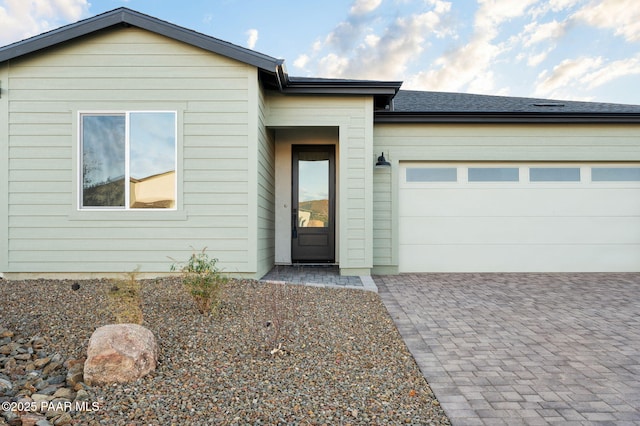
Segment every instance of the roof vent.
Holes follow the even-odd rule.
[[[534,103],[533,106],[540,107],[563,107],[566,105],[562,103],[552,102],[542,102],[540,103]]]

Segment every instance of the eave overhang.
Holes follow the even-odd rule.
[[[285,83],[281,89],[281,92],[286,95],[347,96],[374,96],[374,109],[381,110],[390,107],[392,99],[398,92],[402,84],[402,81],[382,81],[360,80],[350,80],[311,78],[290,77],[284,73],[283,78]]]
[[[323,80],[315,80],[311,79],[305,80],[301,80],[293,78],[289,78],[286,85],[283,89],[283,93],[290,94],[344,94],[351,95],[355,94],[370,95],[386,95],[395,96],[403,82],[375,81],[367,81],[345,80],[347,81],[325,79]]]

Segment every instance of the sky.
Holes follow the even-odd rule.
[[[254,0],[0,0],[0,46],[8,44],[72,22],[123,6],[274,57],[284,59],[288,74],[295,76],[403,81],[402,89],[440,91],[635,104],[640,104],[640,0],[634,0]]]

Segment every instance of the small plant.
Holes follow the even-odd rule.
[[[135,270],[126,274],[126,278],[117,280],[113,280],[108,292],[110,308],[116,319],[116,323],[130,323],[141,324],[143,320],[143,315],[141,307],[141,303],[140,284],[137,278],[139,271],[137,267]]]
[[[269,319],[264,325],[269,329],[266,336],[267,344],[272,348],[270,351],[271,355],[275,355],[283,353],[283,344],[292,339],[296,332],[297,321],[300,315],[300,310],[303,303],[301,299],[303,288],[294,284],[272,283],[265,286],[265,303]]]
[[[204,315],[207,315],[218,308],[221,290],[228,281],[226,277],[222,276],[220,269],[217,266],[218,258],[209,258],[205,247],[202,251],[193,253],[186,263],[175,262],[171,267],[171,272],[180,271],[182,275],[182,280],[184,285],[193,299],[199,312]]]
[[[243,317],[250,331],[251,337],[255,342],[258,353],[273,357],[286,355],[299,348],[304,348],[304,321],[300,321],[304,313],[309,307],[305,299],[306,290],[303,285],[290,284],[277,280],[273,282],[257,283],[247,295],[246,305],[248,310]],[[279,277],[280,270],[278,267],[275,274]]]

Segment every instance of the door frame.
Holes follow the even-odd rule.
[[[291,223],[291,263],[335,263],[336,259],[336,161],[336,145],[330,144],[291,144],[291,214],[292,218]],[[326,256],[314,258],[296,258],[294,247],[294,238],[297,239],[298,223],[297,201],[298,197],[298,164],[297,160],[299,152],[327,152],[329,155],[329,185],[328,204],[329,225],[327,230],[328,234],[328,250]]]

